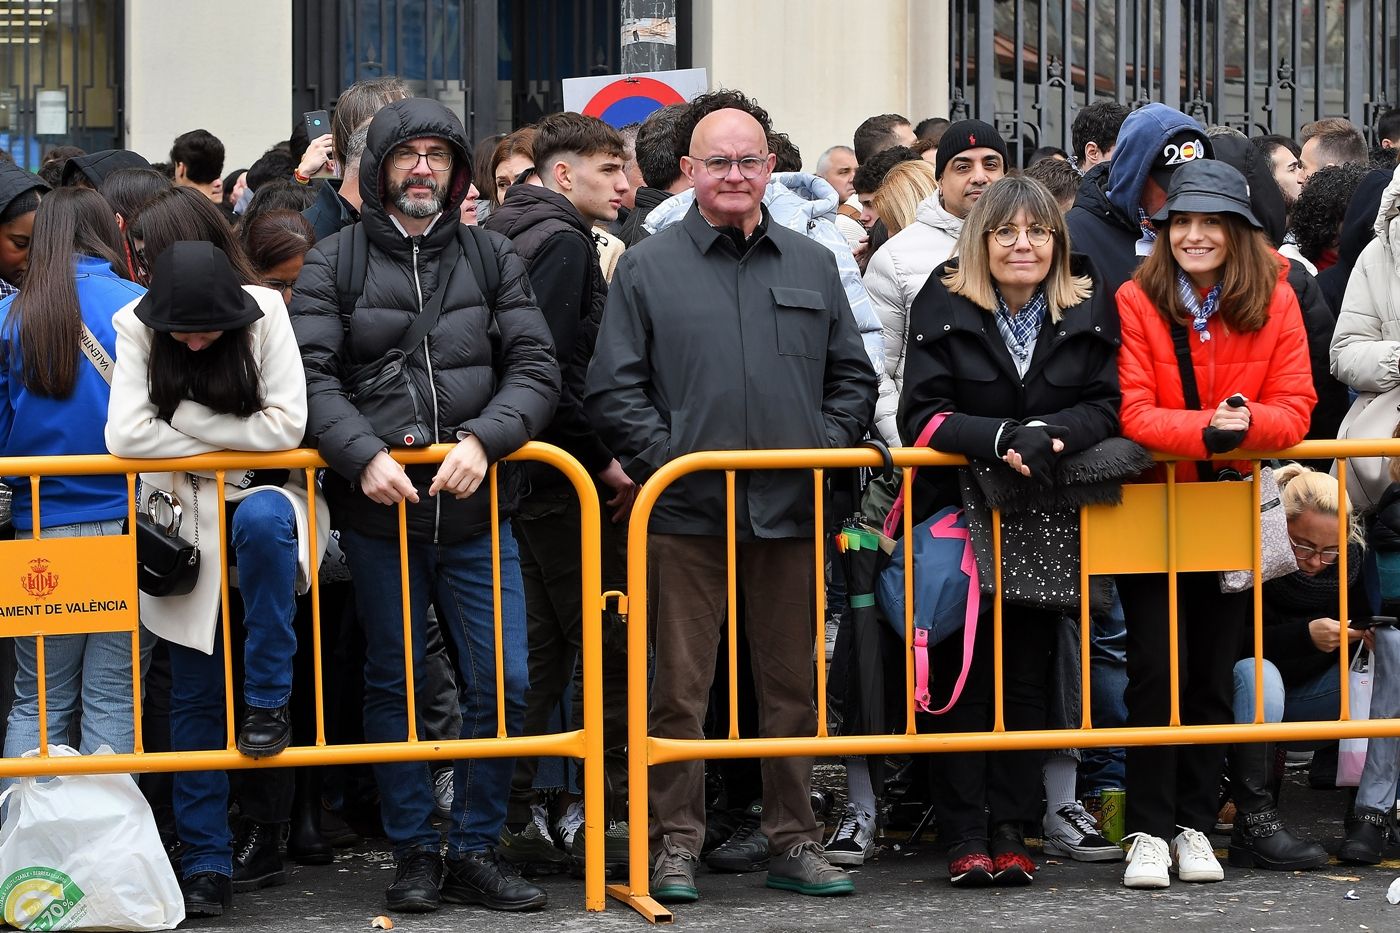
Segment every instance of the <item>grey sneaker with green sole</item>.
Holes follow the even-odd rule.
[[[662,838],[662,850],[656,857],[650,881],[650,895],[663,904],[696,902],[699,896],[694,881],[696,867],[698,863],[696,856],[674,846],[669,835]]]
[[[854,884],[848,874],[828,861],[820,844],[815,842],[805,842],[769,859],[766,887],[791,891],[810,896],[828,896],[854,894]]]

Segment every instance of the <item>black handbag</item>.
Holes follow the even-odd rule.
[[[198,580],[200,561],[198,546],[198,477],[190,476],[195,489],[194,506],[195,538],[193,544],[179,535],[184,511],[175,495],[159,490],[152,491],[146,500],[145,509],[137,513],[137,536],[138,588],[150,596],[181,596],[190,593]],[[167,514],[163,521],[155,515],[157,505],[163,505]]]
[[[436,421],[431,399],[424,399],[416,387],[410,373],[409,357],[428,335],[440,317],[451,274],[455,268],[455,251],[444,247],[439,262],[437,286],[431,299],[414,320],[399,343],[382,357],[351,369],[343,383],[348,399],[370,423],[376,436],[392,448],[410,448],[431,445],[437,441]],[[337,270],[337,290],[343,323],[347,330],[355,299],[362,289],[367,262],[367,240],[362,224],[357,224],[342,236],[342,250]],[[494,299],[492,280],[480,256],[484,234],[459,232],[459,244],[489,305]],[[490,325],[495,329],[494,313]]]

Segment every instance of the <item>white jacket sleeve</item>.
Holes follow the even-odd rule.
[[[1394,316],[1390,304],[1391,292],[1400,292],[1400,282],[1385,261],[1379,241],[1373,241],[1363,252],[1348,282],[1330,349],[1330,370],[1335,378],[1359,391],[1383,392],[1400,385],[1400,340],[1384,338],[1388,329],[1393,336],[1400,327],[1400,321],[1386,319]]]
[[[135,458],[174,458],[195,455],[220,450],[218,446],[182,433],[160,418],[149,397],[148,370],[152,332],[134,316],[134,302],[112,317],[116,338],[116,355],[105,435],[108,450],[116,456]]]
[[[264,397],[262,410],[248,417],[216,412],[201,403],[185,400],[176,408],[170,424],[177,430],[222,449],[252,451],[282,451],[298,447],[303,440],[307,418],[307,392],[305,375],[297,341],[281,298],[269,291],[271,299],[258,295],[265,317],[253,327],[257,364],[262,377]]]
[[[880,320],[884,346],[885,372],[887,379],[882,381],[876,412],[876,425],[879,435],[889,444],[898,444],[897,411],[902,381],[902,369],[900,365],[906,333],[906,314],[899,273],[888,250],[880,249],[871,258],[863,281],[875,311]]]

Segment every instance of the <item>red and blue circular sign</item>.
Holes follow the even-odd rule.
[[[644,121],[651,113],[667,105],[685,103],[685,98],[669,85],[652,78],[642,77],[621,78],[605,86],[590,99],[582,110],[584,114],[595,117],[615,128]]]

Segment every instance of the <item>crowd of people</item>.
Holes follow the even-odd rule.
[[[449,108],[382,77],[343,90],[325,136],[297,132],[246,169],[225,172],[223,143],[202,129],[180,135],[161,166],[127,150],[54,149],[36,175],[0,158],[0,451],[6,457],[106,453],[138,459],[314,447],[326,462],[313,509],[302,471],[142,474],[140,502],[197,552],[198,564],[160,576],[142,561],[140,611],[146,750],[222,748],[226,690],[235,693],[237,750],[265,758],[315,734],[308,590],[319,576],[328,740],[339,744],[547,733],[580,719],[581,503],[555,470],[504,460],[531,439],[559,445],[593,476],[602,516],[603,589],[626,590],[627,522],[639,486],[670,460],[693,451],[923,445],[967,456],[971,470],[921,469],[912,494],[916,522],[967,502],[969,482],[1026,498],[1052,523],[1074,510],[1076,476],[1110,468],[1116,443],[1178,458],[1177,483],[1248,475],[1250,463],[1212,457],[1337,436],[1354,402],[1400,387],[1400,112],[1381,116],[1373,137],[1340,117],[1304,125],[1301,141],[1206,125],[1161,104],[1089,103],[1073,121],[1073,153],[1009,142],[984,121],[871,116],[804,173],[801,154],[758,103],[739,91],[715,90],[620,129],[572,112],[472,143]],[[579,774],[554,760],[486,759],[143,776],[192,917],[221,915],[236,893],[286,882],[285,859],[324,865],[366,825],[349,817],[369,801],[396,860],[387,907],[421,913],[447,902],[529,911],[547,902],[533,876],[577,869],[584,856]],[[1230,831],[1230,864],[1293,871],[1326,864],[1327,850],[1289,829],[1278,808],[1283,749],[1256,743],[937,754],[917,768],[955,887],[1030,885],[1038,869],[1030,848],[1081,861],[1122,860],[1129,889],[1223,879],[1208,833]],[[649,833],[652,895],[667,903],[697,900],[696,872],[767,871],[767,886],[818,897],[855,891],[850,871],[877,854],[887,763],[845,758],[846,804],[828,833],[812,798],[812,758],[670,763],[651,768],[649,825],[627,826],[626,620],[613,610],[602,619],[607,869],[625,866],[629,831]],[[1094,583],[1089,697],[1065,697],[1080,665],[1077,609],[1008,590],[1002,626],[1005,728],[1075,727],[1087,702],[1096,726],[1166,726],[1174,710],[1168,606],[1177,605],[1181,723],[1253,722],[1256,695],[1252,597],[1205,574],[1138,574]],[[1374,659],[1373,718],[1400,716],[1400,632],[1384,622],[1400,605],[1400,474],[1378,471],[1368,509],[1345,507],[1325,461],[1274,469],[1296,569],[1264,582],[1263,720],[1337,718],[1339,655],[1361,640]],[[823,581],[810,475],[764,470],[732,477],[743,734],[815,735],[815,664],[831,663],[831,709],[852,719],[861,672],[843,567],[830,548]],[[678,479],[658,500],[649,523],[650,735],[689,740],[725,732],[727,696],[726,478],[705,472]],[[47,736],[41,736],[35,639],[15,638],[4,754],[14,758],[45,742],[132,751],[131,640],[117,633],[46,638]],[[992,626],[969,629],[932,650],[920,731],[990,731],[995,713]],[[120,535],[129,505],[122,477],[42,477],[38,517],[42,536]],[[1372,739],[1340,858],[1379,863],[1394,821],[1400,744]],[[1054,589],[1071,575],[1050,537],[1021,556]],[[236,684],[224,684],[220,580],[237,587],[229,619]],[[29,481],[13,477],[13,535],[34,536]],[[1121,844],[1091,802],[1120,789],[1127,800]],[[832,476],[826,517],[859,511],[862,495]],[[904,710],[901,646],[888,637],[890,709]],[[441,464],[402,466],[394,450],[452,444]],[[416,722],[407,721],[404,631],[410,631]],[[817,586],[827,589],[826,647],[815,645]],[[399,575],[399,507],[407,513],[407,579]],[[1364,634],[1336,616],[1343,589]],[[1160,465],[1117,481],[1163,481]],[[1326,782],[1327,749],[1314,753],[1315,777]]]

